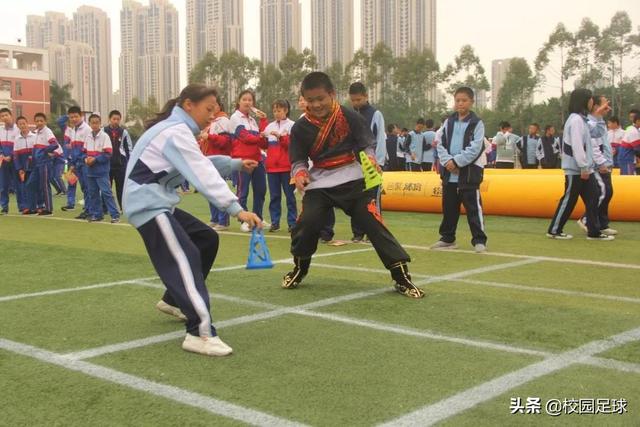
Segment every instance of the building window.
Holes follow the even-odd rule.
[[[23,106],[21,105],[16,105],[15,107],[15,111],[16,117],[19,117],[23,115]]]
[[[21,82],[17,81],[15,83],[15,90],[16,96],[22,96],[22,89]]]

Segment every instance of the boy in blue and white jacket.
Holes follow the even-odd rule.
[[[31,194],[36,194],[36,208],[39,215],[51,215],[53,210],[51,189],[50,182],[50,176],[53,170],[53,159],[57,153],[61,152],[59,145],[52,131],[46,125],[46,115],[43,113],[36,113],[34,119],[36,126],[35,134],[36,140],[33,153],[34,163],[34,170],[27,185]]]
[[[17,177],[16,195],[18,200],[22,200],[22,206],[21,211],[23,215],[36,214],[36,209],[35,203],[36,197],[36,192],[30,192],[27,184],[31,177],[34,166],[33,157],[33,151],[36,139],[35,135],[29,129],[27,119],[21,116],[16,119],[16,124],[19,130],[13,149],[13,153],[14,165]]]
[[[487,237],[484,230],[484,221],[479,187],[483,179],[484,166],[486,162],[486,158],[484,146],[485,130],[483,122],[471,109],[474,102],[474,91],[468,87],[460,87],[455,91],[454,98],[456,112],[449,116],[443,125],[441,137],[438,141],[437,150],[441,166],[443,219],[439,231],[441,236],[440,240],[430,247],[434,249],[456,249],[456,229],[460,214],[460,204],[464,205],[472,236],[471,242],[476,252],[486,252]]]
[[[73,172],[77,177],[77,181],[73,184],[69,183],[67,190],[67,204],[61,208],[64,211],[71,211],[75,209],[77,184],[79,183],[84,196],[85,205],[83,210],[75,219],[87,219],[89,215],[87,208],[90,204],[85,160],[86,156],[86,150],[84,146],[84,142],[91,132],[90,128],[84,121],[82,117],[82,112],[78,106],[73,106],[68,109],[69,123],[65,130],[64,139],[64,143],[68,150],[68,165],[69,171]]]
[[[112,192],[109,178],[111,155],[112,157],[112,146],[110,137],[104,131],[101,125],[101,117],[97,114],[91,114],[89,118],[89,124],[92,132],[85,138],[84,145],[87,155],[85,162],[87,169],[87,180],[90,204],[88,207],[89,216],[88,221],[92,222],[101,221],[103,218],[103,201],[111,217],[111,223],[118,223],[120,215],[115,203]]]
[[[248,174],[259,165],[255,160],[232,159],[226,156],[204,157],[194,136],[211,123],[218,97],[217,90],[198,84],[190,84],[183,89],[178,98],[169,101],[155,119],[147,123],[147,129],[132,151],[127,167],[123,200],[124,213],[142,237],[153,265],[167,289],[157,308],[164,312],[186,320],[186,335],[182,346],[184,350],[211,356],[225,356],[233,350],[219,338],[211,320],[209,295],[205,283],[216,256],[219,242],[217,233],[201,221],[176,207],[181,199],[176,190],[186,179],[212,204],[253,227],[261,227],[261,220],[256,214],[244,211],[222,177],[242,169]]]

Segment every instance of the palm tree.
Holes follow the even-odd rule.
[[[59,85],[56,81],[52,81],[50,87],[50,107],[52,112],[59,116],[65,113],[70,106],[77,105],[76,101],[72,99],[70,91],[72,88],[72,84],[68,83],[62,86]]]

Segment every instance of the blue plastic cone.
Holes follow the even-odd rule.
[[[265,269],[272,268],[274,264],[271,259],[269,251],[265,241],[263,231],[254,227],[250,241],[249,254],[246,269]]]

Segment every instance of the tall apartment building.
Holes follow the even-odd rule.
[[[301,9],[299,0],[261,0],[260,10],[261,26],[261,58],[264,64],[271,63],[277,65],[290,47],[295,48],[299,53],[302,49],[301,28]]]
[[[491,70],[492,68],[491,81],[491,100],[492,106],[495,110],[498,102],[500,89],[501,89],[505,79],[511,63],[512,58],[507,58],[505,59],[501,59],[493,60]]]
[[[63,13],[47,11],[44,16],[30,15],[27,18],[26,32],[27,46],[47,49],[49,54],[49,67],[51,78],[61,86],[68,84],[72,85],[71,95],[83,109],[101,112],[107,114],[111,105],[112,90],[110,21],[106,13],[100,9],[88,6],[80,6],[75,13],[72,20],[66,17]]]
[[[429,49],[436,55],[436,0],[361,0],[361,38],[362,48],[365,52],[370,54],[378,43],[382,42],[392,49],[395,56],[404,56],[410,48]]]
[[[121,51],[119,67],[120,79],[120,98],[119,102],[125,111],[135,96],[144,101],[153,96],[160,105],[179,93],[179,48],[178,13],[175,7],[167,0],[150,0],[149,5],[143,6],[134,0],[124,0],[121,12]]]
[[[111,108],[112,86],[112,74],[111,59],[112,57],[111,44],[110,21],[105,11],[98,8],[89,6],[80,6],[74,14],[72,31],[73,35],[73,41],[85,43],[91,47],[96,58],[96,70],[95,77],[90,83],[97,87],[98,102],[87,105],[83,105],[83,108],[88,108],[94,111],[98,111],[103,115],[107,115]]]
[[[235,50],[244,54],[243,27],[243,0],[186,0],[186,43],[187,73],[190,73],[194,66],[204,57],[208,51],[219,57],[224,51]]]
[[[345,65],[352,60],[354,49],[353,18],[353,0],[311,0],[311,9],[312,49],[318,60],[319,69],[323,70],[338,61]]]

